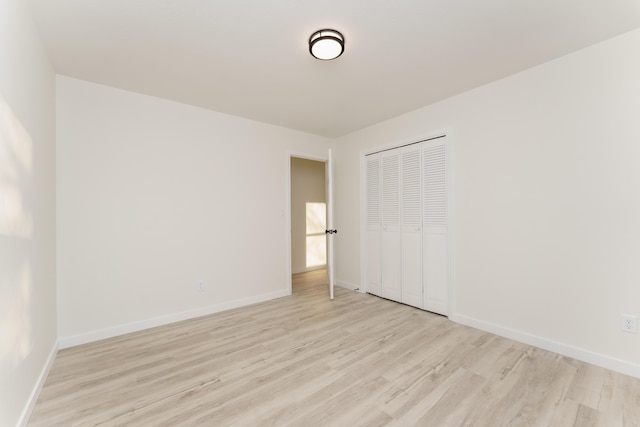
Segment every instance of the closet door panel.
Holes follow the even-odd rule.
[[[381,296],[381,279],[380,275],[381,265],[380,241],[381,217],[380,159],[378,154],[374,154],[366,157],[366,183],[367,187],[366,196],[367,227],[366,244],[367,248],[366,271],[366,291],[376,295]]]
[[[448,289],[449,283],[448,260],[448,148],[445,137],[435,140],[424,142],[422,151],[423,157],[423,185],[422,189],[423,199],[423,275],[424,309],[448,316]]]
[[[421,148],[420,143],[401,148],[401,263],[402,287],[401,302],[423,309],[423,271],[422,266],[423,258],[422,251],[421,204]]]
[[[382,219],[381,242],[381,270],[382,296],[395,301],[401,301],[400,241],[400,150],[396,149],[381,153],[382,179]]]

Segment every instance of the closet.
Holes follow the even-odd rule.
[[[371,154],[365,156],[366,180],[366,263],[365,271],[367,292],[385,298],[448,316],[449,280],[449,230],[448,218],[449,202],[449,149],[446,138],[443,136]]]

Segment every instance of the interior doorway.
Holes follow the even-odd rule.
[[[290,211],[291,239],[290,243],[291,251],[291,274],[297,274],[326,269],[327,263],[327,240],[325,234],[327,227],[326,161],[321,160],[290,156]]]

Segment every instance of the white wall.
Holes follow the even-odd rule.
[[[12,426],[26,421],[45,373],[55,353],[56,337],[55,202],[55,76],[24,2],[19,0],[0,1],[0,426]]]
[[[292,273],[298,273],[308,271],[306,263],[306,203],[315,203],[326,202],[325,163],[318,161],[294,157],[291,160],[291,251]]]
[[[168,101],[59,76],[57,80],[58,196],[58,238],[59,332],[62,347],[196,315],[288,294],[286,229],[288,150],[324,155],[331,140]],[[198,281],[204,281],[205,292],[196,291]]]
[[[453,177],[455,213],[454,303],[452,318],[640,376],[640,336],[619,332],[619,314],[640,314],[640,96],[640,29],[477,89],[338,139],[336,147],[336,225],[342,232],[336,242],[338,280],[360,284],[360,237],[359,174],[361,153],[374,148],[436,134],[448,128],[453,146]]]

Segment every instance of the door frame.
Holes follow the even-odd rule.
[[[286,198],[285,227],[285,233],[286,237],[285,241],[286,249],[286,276],[288,295],[292,295],[292,276],[291,225],[291,158],[298,158],[322,162],[325,163],[325,182],[326,180],[326,166],[328,162],[328,153],[322,154],[294,151],[288,151],[286,153],[286,165],[285,169],[286,173]]]
[[[421,134],[410,138],[406,138],[363,150],[360,153],[360,269],[360,286],[361,292],[367,293],[366,262],[367,239],[366,208],[366,156],[378,152],[393,149],[423,141],[442,137],[446,137],[448,148],[448,177],[449,181],[448,196],[448,236],[447,240],[448,246],[447,254],[448,258],[448,317],[454,316],[456,303],[455,282],[455,252],[454,248],[455,234],[455,211],[454,154],[454,133],[452,129],[446,128],[440,131]]]

